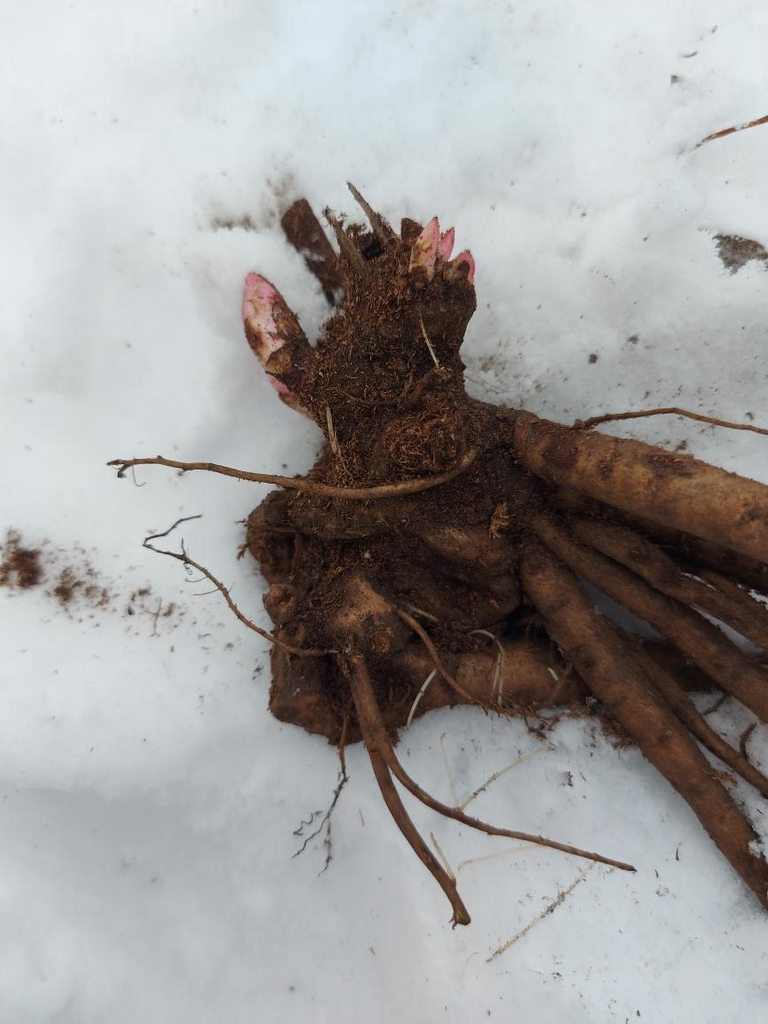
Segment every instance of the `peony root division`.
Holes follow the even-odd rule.
[[[453,256],[454,230],[404,219],[398,233],[351,187],[369,226],[349,226],[326,211],[338,245],[336,252],[304,199],[282,217],[286,233],[317,278],[333,310],[313,346],[277,288],[256,273],[246,278],[242,315],[247,339],[283,403],[314,420],[326,441],[306,478],[250,473],[211,463],[148,458],[114,460],[120,475],[136,464],[215,472],[276,487],[248,517],[246,544],[270,586],[264,600],[274,626],[272,656],[271,711],[338,745],[363,740],[384,801],[409,844],[448,896],[454,925],[470,923],[454,878],[429,848],[403,806],[396,783],[429,808],[486,834],[510,836],[631,871],[631,865],[554,840],[487,824],[432,797],[405,772],[395,752],[396,732],[415,716],[440,706],[468,703],[506,715],[592,699],[684,798],[730,864],[764,907],[768,908],[768,868],[752,826],[728,790],[728,775],[712,768],[706,750],[766,797],[768,780],[748,758],[715,731],[687,693],[693,689],[718,688],[742,703],[761,722],[768,722],[768,668],[734,639],[734,631],[762,649],[768,644],[768,487],[677,453],[597,433],[591,427],[615,415],[569,427],[468,397],[459,350],[475,305],[475,261],[467,249]],[[582,580],[652,627],[657,642],[627,635],[593,604]],[[223,585],[184,552],[172,555],[208,576],[244,624],[259,630],[236,608]]]

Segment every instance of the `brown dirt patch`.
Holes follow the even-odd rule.
[[[750,261],[758,261],[768,266],[768,252],[763,245],[754,240],[735,235],[718,234],[714,236],[718,255],[724,265],[733,275]]]
[[[123,604],[116,589],[94,566],[87,550],[78,544],[69,551],[55,547],[47,539],[35,544],[25,541],[20,531],[9,528],[0,547],[0,587],[13,592],[22,592],[39,588],[64,611],[71,613],[78,611],[118,611],[127,616],[148,616],[152,618],[156,629],[159,621],[184,614],[177,604],[163,601],[149,586],[135,588]]]
[[[100,584],[95,571],[91,565],[87,564],[78,570],[71,566],[64,567],[58,574],[55,585],[50,592],[57,602],[64,607],[68,607],[76,600],[83,601],[92,607],[105,608],[110,605],[112,597],[108,589]]]
[[[5,541],[0,549],[2,560],[0,564],[0,586],[13,590],[26,590],[37,586],[43,580],[43,569],[41,563],[41,550],[24,546],[20,535],[17,531],[9,530],[6,535]]]

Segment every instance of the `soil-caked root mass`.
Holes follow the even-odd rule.
[[[762,722],[768,721],[768,672],[758,657],[747,655],[721,623],[758,646],[768,647],[768,611],[759,596],[768,593],[768,487],[659,447],[599,434],[588,424],[566,426],[471,398],[465,391],[461,344],[475,305],[475,262],[467,249],[454,255],[454,230],[404,219],[398,233],[352,188],[369,225],[347,225],[326,211],[339,250],[333,248],[305,200],[295,203],[282,220],[287,236],[304,256],[334,308],[313,345],[275,286],[256,273],[247,276],[242,307],[246,338],[283,402],[315,422],[326,438],[316,464],[305,477],[269,476],[212,464],[152,458],[114,461],[121,474],[132,465],[149,463],[210,471],[278,485],[248,517],[246,545],[270,586],[264,603],[274,624],[270,708],[275,715],[343,746],[362,739],[383,797],[402,833],[450,899],[454,924],[470,921],[453,879],[425,842],[401,803],[396,782],[430,808],[490,834],[514,836],[631,870],[631,866],[563,843],[487,824],[435,799],[406,774],[395,752],[396,732],[418,714],[443,705],[470,704],[504,714],[593,699],[687,801],[717,846],[762,905],[768,909],[768,867],[752,826],[705,751],[768,797],[768,778],[713,729],[688,695],[692,689],[718,688],[743,704]],[[660,641],[641,641],[595,610],[594,588],[649,625]],[[182,550],[179,559],[202,569]]]

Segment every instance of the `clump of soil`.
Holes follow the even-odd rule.
[[[748,262],[755,261],[768,265],[768,250],[757,241],[740,236],[734,235],[716,234],[715,239],[719,257],[726,268],[733,274],[745,266]]]
[[[65,608],[69,607],[74,601],[79,600],[94,608],[106,608],[110,605],[112,598],[109,590],[97,582],[96,571],[87,563],[79,571],[69,565],[59,572],[54,586],[50,593],[61,606]]]
[[[19,530],[7,530],[5,542],[0,549],[0,586],[17,591],[25,591],[45,586],[47,594],[63,609],[68,609],[75,604],[84,604],[92,608],[106,608],[110,606],[112,598],[109,588],[103,584],[83,548],[76,548],[77,561],[61,565],[63,553],[44,541],[33,548],[24,542]]]
[[[41,552],[39,548],[32,548],[24,546],[20,534],[14,530],[9,530],[6,534],[5,540],[0,550],[0,556],[3,560],[0,564],[0,586],[13,590],[27,590],[38,586],[43,578],[43,568],[41,562]]]

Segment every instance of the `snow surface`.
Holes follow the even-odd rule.
[[[141,550],[144,533],[201,512],[182,532],[193,554],[233,585],[236,599],[260,621],[262,584],[251,563],[235,559],[243,519],[265,489],[212,477],[140,470],[136,487],[104,468],[107,459],[139,453],[210,459],[255,470],[300,472],[311,464],[319,442],[313,428],[281,406],[243,342],[238,313],[242,276],[252,268],[268,274],[313,331],[326,313],[321,293],[279,231],[279,212],[296,196],[350,211],[349,178],[391,219],[438,215],[476,255],[479,305],[464,348],[473,391],[566,421],[613,409],[679,404],[729,418],[765,420],[768,275],[756,262],[732,276],[716,257],[714,233],[736,233],[768,244],[768,127],[693,147],[707,133],[766,114],[766,4],[653,0],[643,4],[388,0],[50,3],[4,4],[0,147],[2,380],[0,530],[16,528],[63,564],[87,556],[115,597],[109,609],[60,608],[42,589],[1,595],[4,649],[0,669],[0,1020],[15,1023],[385,1021],[759,1022],[768,1004],[768,921],[682,802],[634,750],[616,750],[588,721],[565,721],[540,742],[520,723],[447,710],[414,724],[400,746],[410,772],[435,793],[462,799],[494,772],[533,752],[474,802],[483,818],[547,834],[635,862],[637,875],[595,867],[561,904],[495,960],[487,960],[587,870],[583,862],[466,832],[418,807],[412,813],[453,864],[474,924],[451,931],[446,900],[391,824],[360,748],[347,752],[351,780],[333,816],[333,860],[325,873],[319,844],[294,860],[296,826],[330,800],[338,766],[333,748],[268,716],[265,646],[236,623],[209,587],[185,584],[180,565]],[[666,418],[633,423],[625,432],[689,450],[746,474],[768,480],[765,439]],[[125,614],[131,594],[145,584],[173,615]],[[747,721],[727,704],[714,721],[733,738]],[[765,730],[751,739],[752,755],[768,764]],[[741,791],[759,828],[765,806]]]

